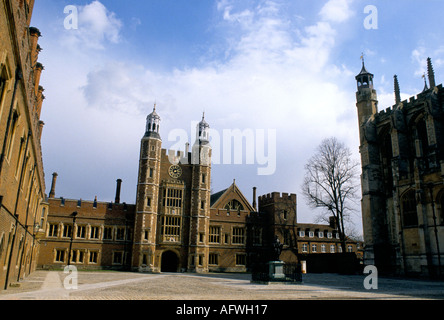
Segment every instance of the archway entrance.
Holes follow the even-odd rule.
[[[161,263],[161,272],[176,272],[178,271],[179,261],[178,257],[176,253],[172,251],[166,251],[162,254]]]

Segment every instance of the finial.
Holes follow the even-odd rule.
[[[362,51],[360,58],[362,60],[362,64],[364,67],[364,54]]]
[[[431,59],[429,56],[427,59],[427,67],[429,82],[430,87],[433,88],[436,86],[435,83],[435,77],[433,68],[432,64]]]
[[[394,83],[395,99],[395,103],[398,104],[401,102],[400,93],[399,83],[398,80],[397,75],[394,75]]]
[[[203,111],[202,120],[204,120],[205,115],[205,111]]]
[[[153,111],[156,111],[156,99],[154,103]]]

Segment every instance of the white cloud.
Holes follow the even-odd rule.
[[[119,43],[121,39],[120,32],[123,23],[117,18],[115,13],[111,12],[99,1],[95,0],[89,4],[78,7],[78,30],[73,30],[71,29],[65,32],[66,38],[64,39],[64,43],[70,46],[83,47],[95,49],[104,49],[105,42],[114,43],[114,44]]]
[[[349,0],[330,0],[324,5],[319,13],[322,19],[326,21],[333,22],[343,22],[349,19],[353,14],[353,12],[348,5],[352,2]]]
[[[153,102],[157,100],[158,112],[162,119],[161,132],[164,148],[173,144],[167,140],[169,130],[177,128],[189,129],[192,120],[198,120],[203,110],[210,125],[214,130],[233,129],[277,129],[277,171],[273,177],[260,177],[260,183],[284,191],[299,193],[299,183],[302,179],[304,162],[316,145],[323,139],[333,135],[342,140],[354,151],[358,139],[354,104],[354,95],[341,89],[343,82],[354,77],[347,69],[331,62],[331,52],[334,48],[337,35],[331,16],[327,21],[327,9],[323,9],[322,19],[302,28],[300,19],[290,19],[295,13],[286,12],[273,1],[263,1],[254,7],[240,8],[237,2],[224,0],[217,3],[229,48],[223,60],[210,61],[202,66],[159,73],[134,64],[130,60],[95,62],[96,66],[87,70],[80,78],[82,98],[89,106],[76,109],[77,118],[87,117],[91,123],[104,114],[100,128],[100,145],[109,152],[115,149],[119,142],[131,140],[131,145],[125,144],[118,155],[109,155],[114,164],[128,161],[137,165],[138,149],[137,144],[144,130],[144,118],[151,110]],[[91,28],[79,29],[81,36],[76,39],[89,44],[88,50],[103,47],[108,42],[119,41],[120,22],[118,18],[97,1],[80,10],[84,17],[78,23],[92,24]],[[212,174],[216,192],[236,168],[220,167],[215,166]],[[255,183],[255,176],[237,178],[247,184]],[[98,150],[84,151],[97,159],[101,156]],[[127,183],[132,187],[136,185],[137,168],[133,168],[134,180]],[[92,125],[84,132],[91,134],[99,128]],[[68,100],[62,107],[74,108]],[[303,216],[303,200],[298,211]],[[91,33],[91,44],[85,37]],[[260,192],[276,191],[262,188]],[[138,128],[133,122],[139,117]],[[98,21],[94,21],[93,16],[99,17]],[[119,127],[119,134],[114,130]]]

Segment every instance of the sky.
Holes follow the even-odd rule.
[[[160,132],[163,148],[184,151],[184,141],[194,142],[194,130],[203,113],[212,130],[213,161],[211,181],[213,193],[225,189],[235,180],[244,195],[252,202],[252,188],[256,186],[258,195],[274,192],[296,193],[298,197],[298,222],[312,223],[320,211],[309,208],[301,193],[305,165],[323,139],[334,136],[348,147],[356,160],[360,161],[356,103],[356,76],[361,70],[363,55],[367,69],[375,75],[374,82],[381,110],[394,105],[393,76],[398,76],[403,100],[422,92],[427,56],[432,58],[437,83],[441,83],[444,72],[444,39],[441,25],[444,2],[440,0],[331,0],[327,1],[291,0],[128,0],[88,0],[84,1],[36,0],[31,24],[41,31],[39,60],[45,67],[41,80],[45,97],[41,117],[45,124],[42,139],[42,146],[47,194],[51,186],[52,173],[57,171],[56,197],[87,200],[114,201],[117,178],[122,179],[121,202],[135,203],[140,142],[145,130],[146,117],[156,103],[156,111],[161,116]],[[229,134],[246,135],[246,147],[236,152]],[[363,233],[358,200],[352,220],[358,233]]]

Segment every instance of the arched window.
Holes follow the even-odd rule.
[[[234,211],[239,211],[244,210],[244,209],[242,205],[238,200],[234,199],[233,199],[226,204],[224,208],[229,211],[233,210]]]
[[[401,213],[402,223],[403,227],[414,227],[418,225],[418,220],[416,204],[416,195],[414,190],[410,190],[405,193],[401,198]]]

